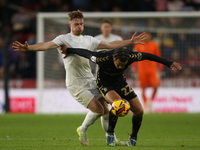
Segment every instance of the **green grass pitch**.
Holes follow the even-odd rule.
[[[118,146],[112,147],[107,146],[105,142],[105,133],[102,128],[99,120],[89,128],[88,133],[88,137],[90,142],[90,146],[83,146],[79,143],[77,134],[76,129],[82,122],[85,116],[86,115],[38,115],[7,114],[3,115],[0,115],[0,150],[114,150],[112,149],[119,150],[133,149],[136,150],[200,150],[200,114],[145,114],[143,122],[139,133],[138,138],[137,146],[135,147]],[[131,116],[130,114],[126,116],[119,118],[115,131],[118,138],[122,140],[128,140],[128,136],[131,132]]]

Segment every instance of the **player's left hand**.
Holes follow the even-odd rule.
[[[180,63],[175,62],[174,61],[170,67],[171,70],[175,70],[173,69],[176,68],[179,70],[183,69],[182,68]]]
[[[145,45],[146,44],[141,41],[147,40],[146,39],[146,33],[144,32],[137,36],[137,30],[132,37],[131,40],[133,44],[141,44]]]
[[[61,53],[66,55],[62,58],[66,58],[68,56],[67,51],[67,49],[68,47],[64,45],[62,45],[61,48]]]

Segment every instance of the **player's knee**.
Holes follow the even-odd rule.
[[[102,105],[97,101],[94,99],[89,103],[88,107],[92,112],[97,113],[103,114],[104,113],[104,109]]]
[[[134,113],[134,115],[139,116],[143,116],[144,112],[143,108],[140,108],[139,110]]]
[[[104,115],[109,114],[109,110],[107,106],[105,109],[104,107]]]
[[[104,112],[103,110],[103,115],[105,115],[109,113],[108,105],[105,101],[104,98],[100,98],[99,100],[98,98],[99,103],[102,105]]]
[[[104,115],[109,114],[108,104],[104,101],[103,106],[102,104],[104,111]]]
[[[104,110],[103,107],[98,109],[97,108],[96,113],[104,114]]]
[[[105,114],[104,113],[104,109],[102,105],[98,105],[95,109],[95,113]]]

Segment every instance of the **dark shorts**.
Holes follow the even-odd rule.
[[[123,98],[129,101],[130,100],[136,97],[137,97],[137,96],[130,86],[129,86],[125,80],[121,80],[120,82],[114,83],[113,84],[111,83],[99,80],[97,80],[97,88],[103,97],[105,97],[105,96],[109,91],[113,90],[118,93],[121,97],[122,98]]]

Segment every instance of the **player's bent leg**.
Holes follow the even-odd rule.
[[[130,110],[135,114],[133,115],[139,116],[143,116],[144,110],[143,112],[143,108],[138,98],[139,97],[134,97],[136,98],[132,99],[129,101],[130,105]]]
[[[102,106],[104,108],[103,111],[104,109],[103,115],[106,114],[108,114],[109,113],[108,104],[103,97],[102,97],[98,99],[98,101]]]
[[[152,102],[154,99],[157,92],[158,86],[159,88],[160,80],[159,76],[157,72],[152,72],[149,77],[150,78],[149,81],[149,85],[153,88],[153,92],[148,103],[149,110],[152,112],[153,111],[152,106]]]
[[[89,81],[87,85],[84,86],[84,89],[81,88],[81,85],[80,87],[74,86],[69,86],[68,89],[71,95],[81,104],[92,111],[88,112],[82,124],[77,130],[81,144],[85,145],[89,145],[89,141],[88,141],[86,132],[87,132],[88,127],[94,123],[104,112],[104,108],[103,107],[99,101],[97,101],[101,96],[98,91],[95,87],[96,86],[95,81],[96,80],[91,79],[91,81]]]
[[[154,85],[152,86],[153,88],[153,92],[151,97],[151,101],[153,101],[153,99],[154,99],[157,92],[158,86],[159,85]]]
[[[157,92],[158,86],[160,85],[157,84],[155,84],[151,87],[153,88],[153,92],[151,98],[148,103],[148,105],[150,112],[153,112],[152,103],[154,99]]]
[[[96,100],[94,99],[96,98],[93,98],[88,105],[88,107],[91,111],[87,113],[87,114],[82,124],[80,130],[82,131],[80,132],[86,133],[89,126],[91,125],[103,114],[104,110],[103,106]]]
[[[100,102],[104,109],[104,112],[102,116],[101,117],[101,123],[102,127],[106,133],[107,129],[108,131],[108,127],[109,113],[108,104],[106,102],[102,96],[101,98],[97,100]]]
[[[88,105],[88,107],[91,111],[87,113],[87,114],[81,126],[79,128],[78,126],[77,132],[79,136],[79,139],[82,145],[89,145],[89,140],[87,138],[87,134],[86,134],[88,127],[94,123],[103,113],[104,111],[103,107],[98,101],[93,98]]]
[[[104,113],[101,117],[101,122],[102,128],[103,128],[105,132],[107,132],[109,123],[109,113],[108,104],[105,100],[104,98],[102,98],[98,99],[98,100],[104,108]],[[120,146],[124,145],[125,147],[126,143],[126,142],[121,141],[117,139],[115,134],[114,133],[114,138],[116,145],[120,145]]]
[[[101,117],[101,124],[104,131],[107,132],[109,124],[109,112],[108,105],[105,100],[104,98],[100,98],[98,101],[101,103],[104,108],[104,113]]]
[[[93,98],[88,105],[88,108],[92,111],[87,113],[89,114],[87,114],[85,119],[83,123],[82,122],[81,131],[82,132],[86,133],[89,126],[91,125],[103,114],[104,110],[103,106],[96,100],[94,99],[96,98]]]
[[[114,134],[114,129],[117,122],[118,117],[116,116],[110,111],[109,114],[109,124],[107,132],[111,134]],[[119,94],[113,90],[109,91],[105,96],[105,100],[111,104],[117,99],[120,99],[121,98]]]
[[[112,105],[112,104],[116,99],[120,99],[121,97],[116,91],[112,90],[108,92],[105,96],[105,100]]]
[[[119,143],[115,136],[114,131],[114,129],[118,119],[117,115],[116,117],[110,110],[109,115],[109,124],[108,129],[106,135],[106,141],[107,145],[111,146],[115,146],[117,142],[118,143]],[[118,93],[117,93],[113,90],[109,91],[107,94],[106,92],[105,99],[105,100],[111,104],[115,101],[114,100],[121,98]]]
[[[138,97],[135,98],[129,101],[131,108],[130,108],[133,113],[132,122],[132,132],[130,136],[130,141],[126,144],[129,146],[135,146],[136,144],[137,139],[137,135],[141,125],[143,116],[143,109],[141,104],[138,98]]]
[[[104,114],[104,109],[100,102],[94,98],[90,101],[90,102],[87,107],[89,109],[93,112],[95,113]]]
[[[147,106],[147,99],[145,94],[146,88],[147,87],[143,85],[141,86],[142,92],[142,96],[144,104],[144,107],[146,110]]]

